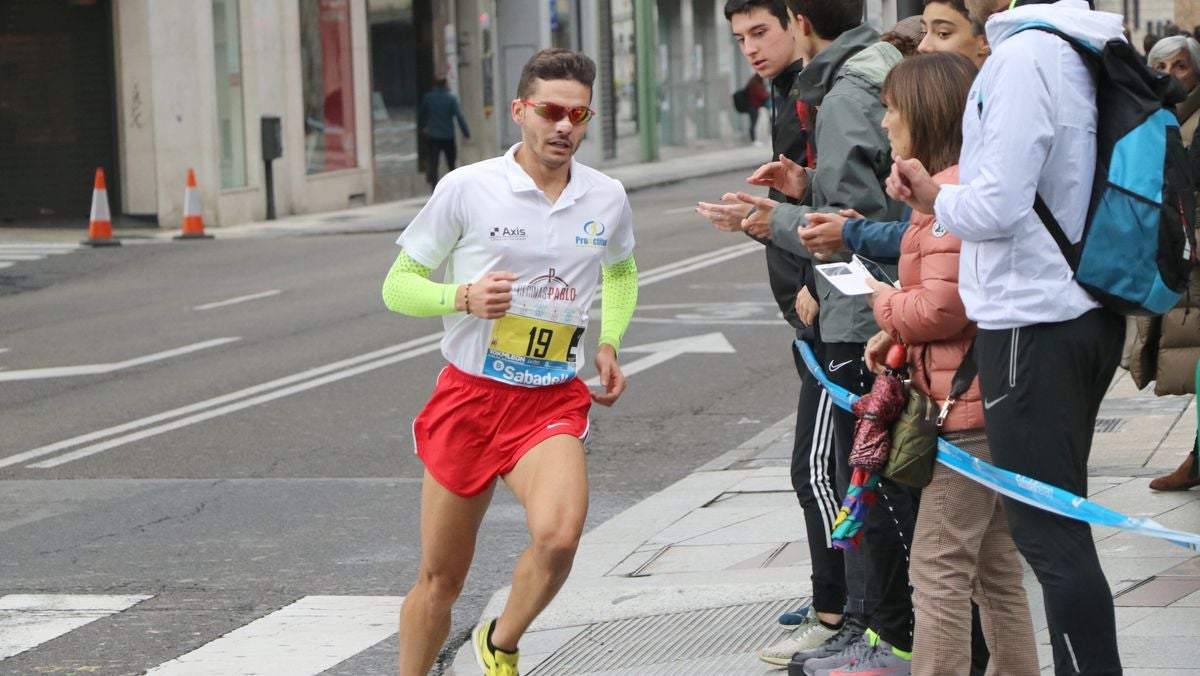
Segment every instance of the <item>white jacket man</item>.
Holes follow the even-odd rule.
[[[1097,411],[1119,361],[1124,329],[1124,319],[1100,307],[1074,280],[1069,266],[1033,208],[1035,195],[1040,193],[1072,242],[1080,238],[1091,192],[1096,155],[1095,83],[1081,56],[1061,37],[1028,27],[1047,24],[1098,49],[1122,34],[1122,17],[1093,11],[1081,0],[1044,4],[1029,0],[1010,10],[1008,0],[965,0],[974,17],[985,21],[993,53],[979,73],[964,112],[959,186],[937,186],[916,160],[897,161],[888,182],[889,194],[926,213],[935,213],[939,223],[964,241],[960,258],[960,289],[968,315],[980,324],[975,353],[991,451],[996,466],[1087,496],[1087,465]],[[1006,499],[1005,506],[1013,539],[1041,582],[1056,674],[1121,675],[1111,591],[1100,566],[1088,524]]]

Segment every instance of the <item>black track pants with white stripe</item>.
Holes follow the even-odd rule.
[[[1070,321],[1002,330],[980,330],[975,351],[985,411],[986,429],[995,465],[1086,497],[1087,493],[1087,466],[1097,412],[1119,361],[1124,331],[1124,319],[1104,310],[1094,310]],[[1012,537],[1042,586],[1056,675],[1112,676],[1122,673],[1117,646],[1113,601],[1088,524],[1006,499],[1005,504]]]
[[[817,379],[810,374],[794,346],[793,354],[801,381],[796,420],[794,445],[790,468],[792,483],[805,518],[812,567],[813,606],[819,612],[842,614],[846,604],[846,577],[842,551],[831,546],[831,531],[841,503],[842,494],[836,488],[836,459],[832,420],[834,404]],[[819,343],[813,343],[814,351],[819,356],[823,350]]]

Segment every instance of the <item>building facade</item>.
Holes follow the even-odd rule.
[[[120,220],[140,219],[169,229],[181,223],[187,169],[195,170],[206,221],[215,225],[263,219],[267,208],[266,164],[263,158],[263,118],[278,120],[283,155],[272,162],[273,196],[277,214],[309,213],[373,201],[369,66],[365,0],[14,0],[0,26],[0,70],[5,73],[0,109],[17,121],[5,148],[19,148],[20,159],[1,152],[4,175],[15,178],[1,189],[0,219],[31,224],[86,218],[92,172],[99,166],[107,172],[111,207]],[[27,83],[8,78],[9,66],[21,71],[39,69],[41,92],[18,93]],[[33,45],[14,55],[9,44]]]
[[[730,96],[750,75],[723,15],[724,0],[4,0],[0,33],[0,224],[85,223],[95,167],[105,168],[112,210],[120,224],[142,222],[169,230],[181,226],[187,169],[195,169],[207,224],[216,227],[267,218],[269,197],[277,216],[322,212],[428,193],[423,171],[428,158],[416,118],[421,97],[442,77],[457,94],[472,135],[459,144],[460,165],[500,154],[520,138],[509,112],[522,65],[535,51],[553,45],[583,50],[599,63],[593,106],[599,113],[578,158],[596,167],[641,160],[646,151],[637,98],[637,77],[652,78],[654,149],[669,154],[739,143],[748,120],[733,110]],[[1098,0],[1102,9],[1129,12],[1136,39],[1159,22],[1200,23],[1193,0]],[[867,0],[868,21],[881,30],[920,6],[919,0]],[[637,63],[638,17],[650,16],[651,63]]]

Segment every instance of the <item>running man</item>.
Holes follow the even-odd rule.
[[[549,48],[534,55],[524,66],[510,113],[523,139],[503,156],[454,170],[440,181],[431,199],[397,241],[403,249],[384,283],[383,296],[390,310],[414,316],[443,316],[445,332],[441,347],[447,361],[429,401],[413,423],[415,450],[425,465],[421,512],[421,558],[417,582],[403,602],[399,635],[400,676],[425,676],[450,632],[452,606],[460,593],[473,558],[476,536],[500,476],[524,507],[532,543],[515,564],[510,595],[501,616],[481,622],[472,633],[474,652],[485,676],[517,676],[518,640],[566,581],[589,507],[584,448],[591,402],[610,407],[627,387],[616,356],[636,303],[637,283],[631,209],[622,184],[572,159],[594,114],[590,107],[596,64],[584,54]],[[591,392],[578,377],[590,307],[601,284],[603,292],[601,328],[595,362],[603,391]],[[446,284],[428,278],[446,260]]]

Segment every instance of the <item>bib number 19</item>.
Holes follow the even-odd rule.
[[[537,358],[545,358],[551,346],[553,337],[553,330],[548,328],[535,327],[530,328],[529,337],[529,341],[525,355]]]
[[[529,330],[529,338],[526,350],[526,356],[541,359],[546,358],[553,344],[554,330],[550,328],[535,326]],[[584,332],[584,327],[575,327],[567,352],[566,361],[574,363],[577,346]]]

